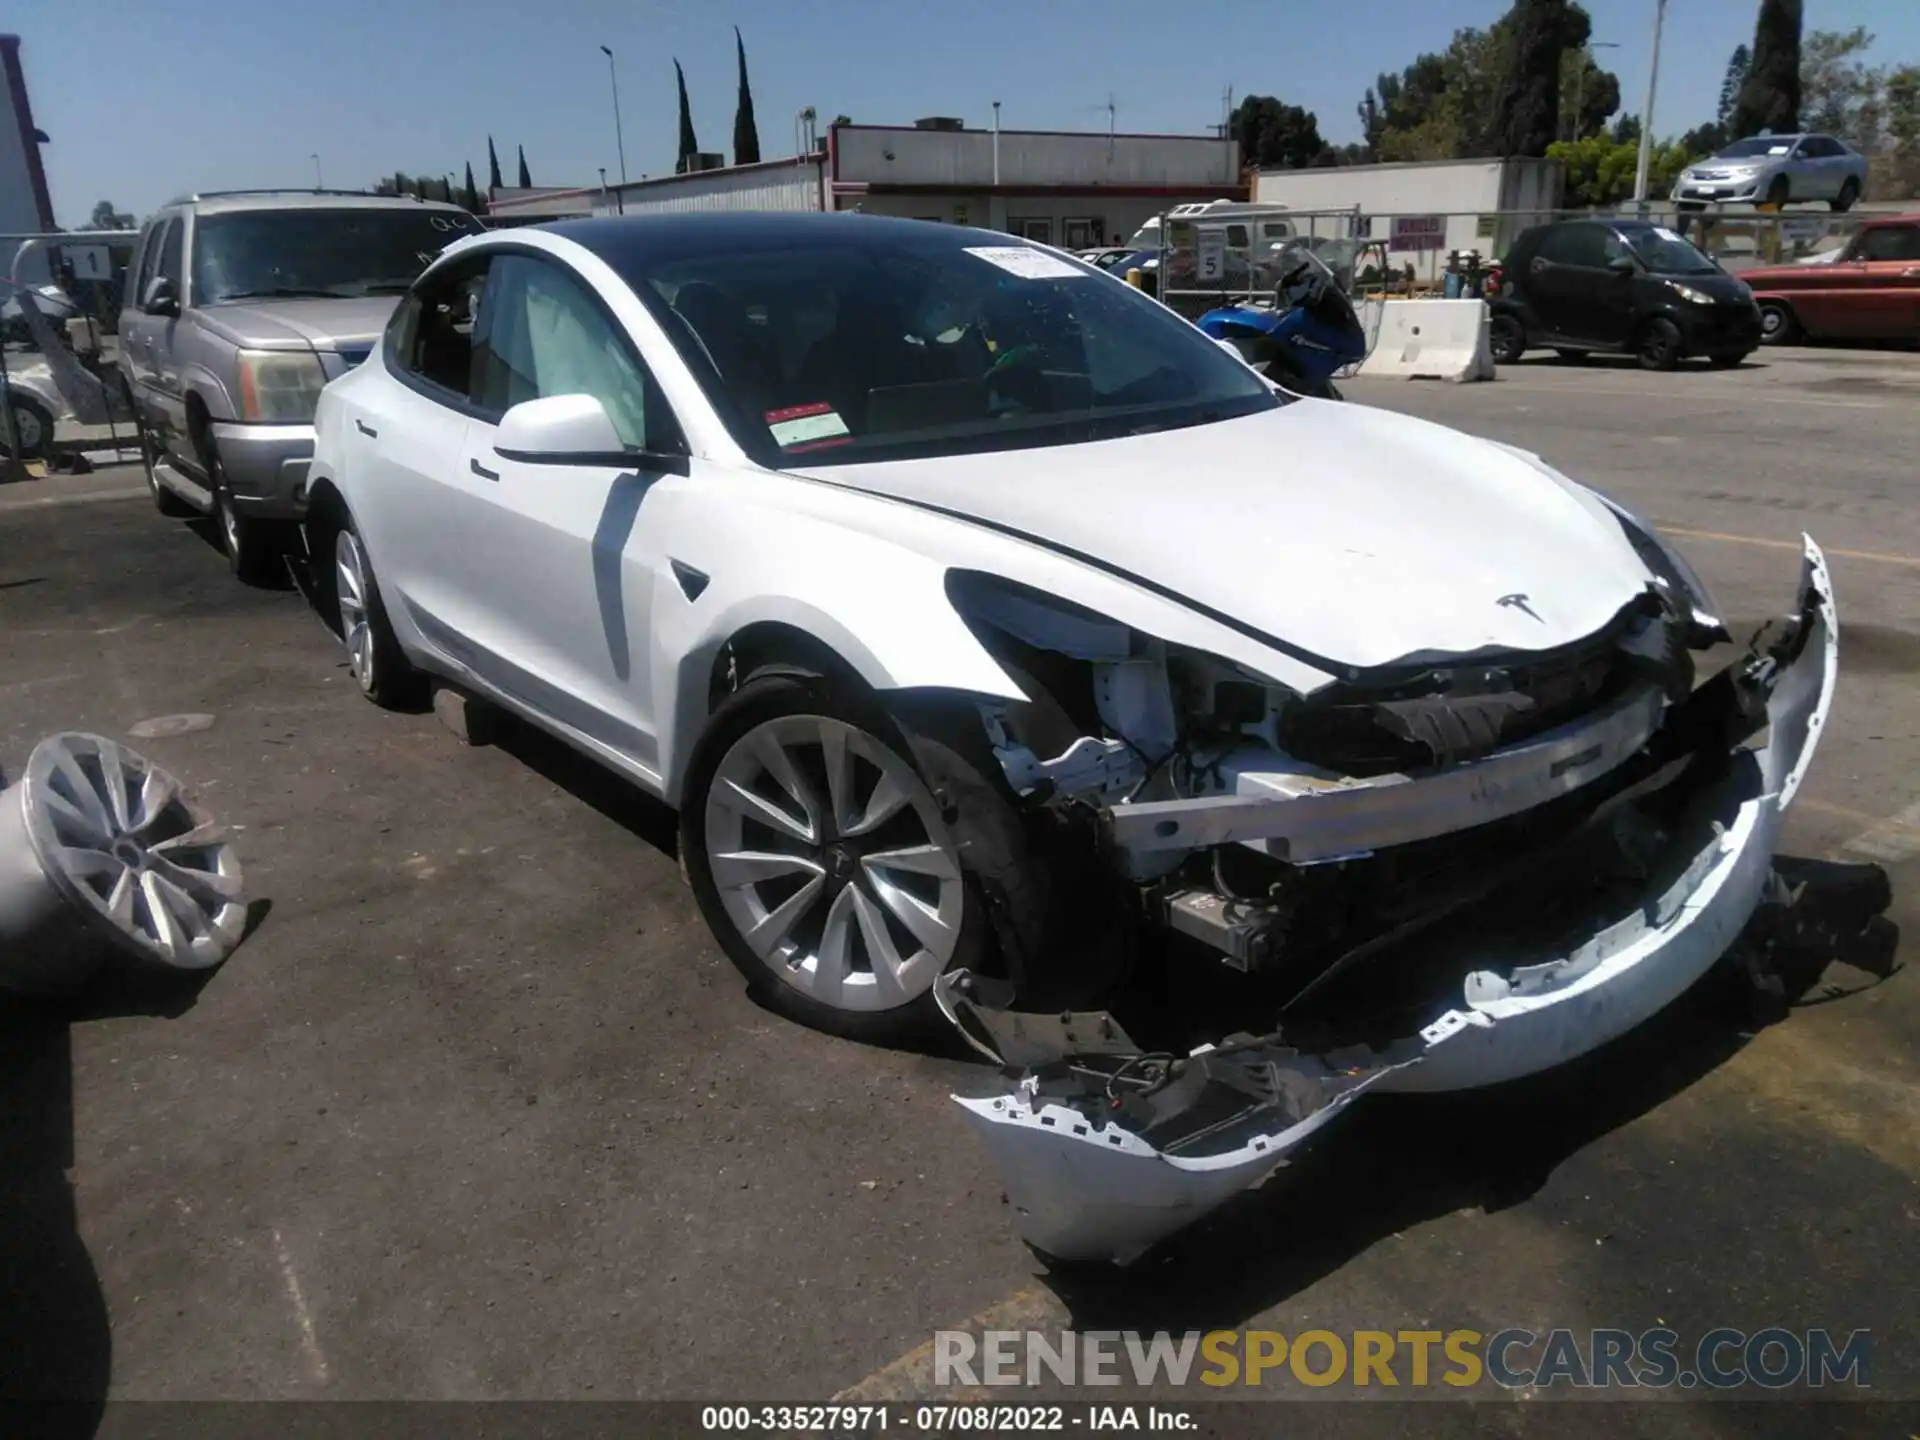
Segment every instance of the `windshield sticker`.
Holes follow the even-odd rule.
[[[1663,227],[1655,227],[1653,233],[1663,240],[1674,242],[1681,242],[1683,237],[1671,230]]]
[[[1063,259],[1029,246],[985,246],[966,248],[966,252],[1018,277],[1032,279],[1079,278],[1087,273]]]
[[[809,442],[817,442],[848,435],[849,426],[828,403],[821,402],[765,411],[765,420],[775,441],[785,449]]]
[[[1768,148],[1767,154],[1771,156],[1785,155],[1789,153],[1790,147],[1785,145],[1775,145]]]

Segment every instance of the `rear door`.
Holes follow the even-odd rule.
[[[447,501],[459,542],[448,558],[458,573],[459,613],[470,619],[475,668],[493,685],[557,723],[656,772],[658,767],[650,640],[655,590],[672,583],[650,496],[659,486],[680,483],[678,471],[644,463],[555,464],[508,458],[496,450],[497,420],[512,406],[534,399],[586,393],[601,401],[627,449],[685,455],[675,419],[631,339],[585,281],[555,257],[527,251],[502,254],[491,272],[476,343],[476,399],[481,417],[470,430],[465,461],[449,483]]]
[[[150,359],[154,318],[147,315],[142,307],[145,286],[157,269],[158,246],[165,226],[165,216],[148,222],[136,246],[135,258],[128,275],[118,327],[118,339],[122,360],[122,369],[129,386],[136,414],[143,423],[148,423],[148,391],[151,384]]]

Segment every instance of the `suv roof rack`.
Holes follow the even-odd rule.
[[[296,195],[350,196],[362,198],[411,198],[419,201],[419,196],[381,197],[365,189],[356,190],[282,186],[261,188],[200,191],[167,201],[168,206],[218,199],[253,196]]]

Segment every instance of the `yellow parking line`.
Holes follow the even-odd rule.
[[[933,1372],[935,1342],[931,1340],[909,1351],[833,1397],[834,1403],[847,1404],[925,1400],[942,1395],[942,1387],[935,1386]],[[948,1329],[960,1331],[1021,1330],[1066,1326],[1072,1322],[1064,1306],[1051,1293],[1027,1286]]]
[[[1745,544],[1770,548],[1800,551],[1803,547],[1801,542],[1694,529],[1656,521],[1655,526],[1666,534],[1693,539]],[[1823,554],[1870,562],[1920,568],[1920,557],[1907,556],[1822,546]]]

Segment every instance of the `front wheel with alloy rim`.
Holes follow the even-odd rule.
[[[347,653],[350,672],[364,696],[387,709],[410,709],[418,704],[425,687],[423,675],[408,661],[389,622],[374,573],[362,543],[350,520],[342,524],[334,536],[332,583],[341,637]]]
[[[0,414],[0,450],[15,450],[21,460],[43,458],[51,447],[54,434],[54,419],[45,407],[21,394],[15,394],[12,399],[11,416]]]
[[[1524,328],[1517,317],[1507,314],[1497,314],[1491,318],[1489,340],[1492,357],[1496,364],[1512,364],[1518,362],[1526,347],[1526,337]]]
[[[716,712],[694,758],[681,813],[681,855],[702,913],[732,961],[768,1006],[814,1028],[866,1040],[897,1041],[919,1034],[934,1022],[933,981],[955,964],[976,968],[989,924],[963,867],[953,824],[912,762],[902,733],[877,699],[813,675],[778,673],[750,681]]]
[[[1683,353],[1684,341],[1678,326],[1663,317],[1655,317],[1646,323],[1640,334],[1636,349],[1637,357],[1642,368],[1659,371],[1669,371],[1676,367]]]
[[[1792,310],[1781,301],[1763,301],[1760,306],[1761,330],[1761,342],[1768,345],[1791,344],[1800,337],[1801,328]]]
[[[283,543],[277,527],[244,516],[236,509],[219,454],[209,439],[206,449],[206,468],[222,544],[233,573],[245,584],[271,588],[279,583],[282,573],[281,561]]]

